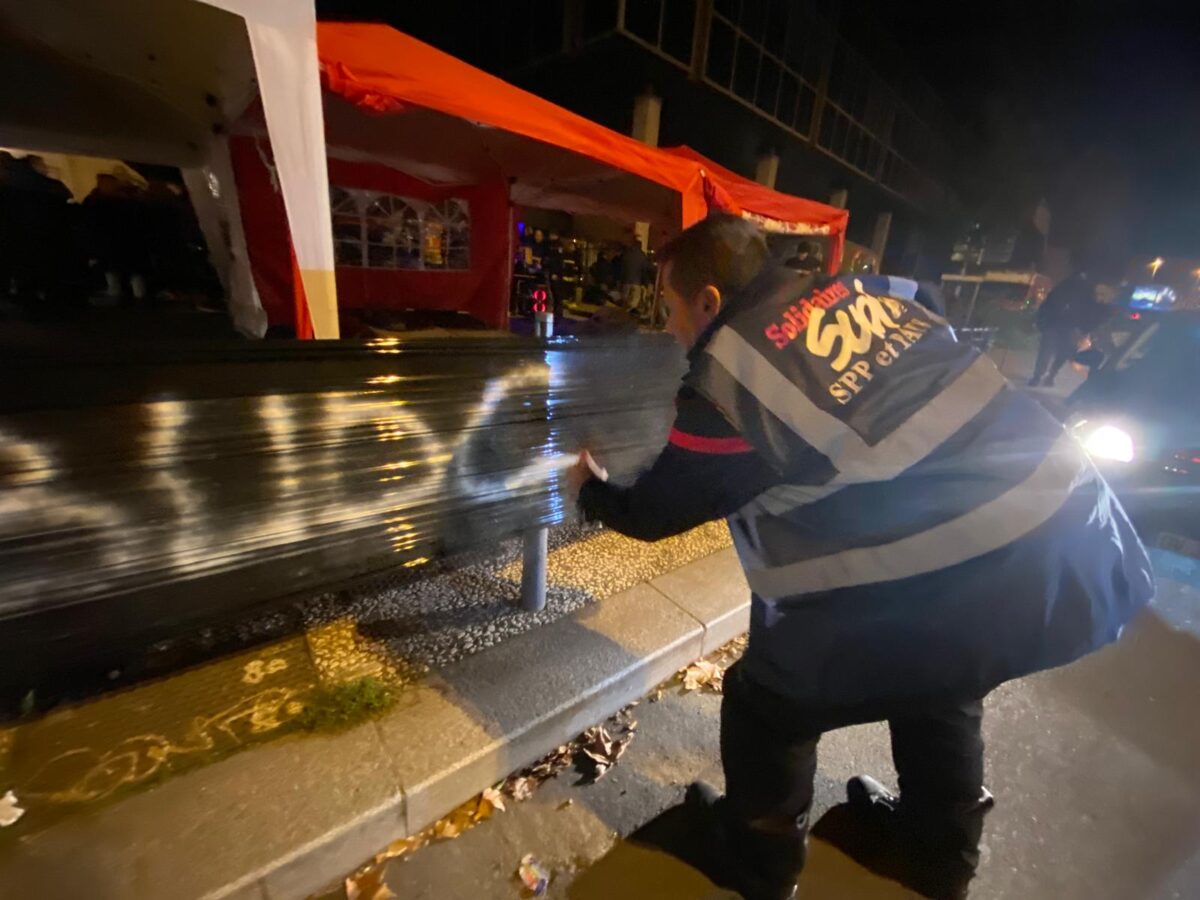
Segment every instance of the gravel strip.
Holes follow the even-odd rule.
[[[403,669],[438,668],[571,613],[596,600],[609,596],[728,546],[730,540],[725,523],[717,521],[656,544],[637,542],[596,526],[567,525],[550,530],[547,608],[535,614],[519,611],[520,543],[516,538],[500,544],[496,555],[454,567],[444,566],[416,581],[409,574],[384,576],[356,588],[325,594],[300,605],[305,627],[314,628],[347,618],[357,623],[359,633],[387,657],[391,665]]]

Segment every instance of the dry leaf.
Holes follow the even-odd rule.
[[[533,794],[535,786],[535,782],[530,777],[518,776],[510,779],[506,782],[506,790],[513,799],[519,802],[522,802],[531,798]]]
[[[435,825],[434,830],[435,836],[441,839],[450,839],[458,837],[461,832],[461,828],[451,819],[448,818],[439,820]]]
[[[494,788],[490,787],[483,790],[479,798],[478,807],[474,817],[476,822],[487,820],[496,810],[506,811],[503,795]]]
[[[663,695],[663,690],[660,686],[654,693],[650,698],[650,703],[657,703],[662,699]]]
[[[411,837],[400,839],[391,843],[374,858],[377,864],[390,859],[398,858],[422,848],[428,843],[428,828],[424,831]]]
[[[439,839],[451,839],[456,838],[471,827],[475,822],[483,820],[477,817],[480,810],[480,798],[474,798],[460,806],[447,816],[437,821],[433,827],[433,836]],[[491,815],[490,803],[487,812],[482,818],[486,818]]]
[[[575,747],[570,744],[563,744],[525,771],[528,776],[540,782],[556,775],[571,764],[575,753]]]
[[[722,689],[724,670],[719,666],[707,660],[701,659],[692,664],[685,669],[683,675],[683,688],[688,691],[695,691],[707,686],[713,691],[719,693]]]
[[[369,868],[363,871],[345,879],[345,891],[347,900],[391,900],[397,896],[383,881],[384,871],[380,868]]]
[[[604,776],[617,762],[633,739],[636,723],[631,726],[626,725],[626,732],[618,738],[614,739],[604,726],[593,726],[580,737],[580,748],[584,758],[591,761],[591,772],[586,776],[593,782]]]

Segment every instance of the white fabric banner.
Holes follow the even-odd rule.
[[[237,329],[248,337],[262,338],[267,330],[267,318],[253,281],[227,138],[219,138],[211,147],[209,164],[202,168],[183,170],[184,180],[210,251],[210,258],[225,290],[231,316]]]
[[[315,338],[335,338],[339,336],[323,114],[316,43],[315,9],[313,0],[204,0],[246,18],[267,126]]]

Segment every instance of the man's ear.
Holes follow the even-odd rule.
[[[710,317],[714,317],[719,313],[722,306],[723,299],[719,290],[715,285],[707,285],[702,289],[699,300],[700,300],[701,309]]]

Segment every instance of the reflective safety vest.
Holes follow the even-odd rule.
[[[774,270],[729,304],[713,328],[692,350],[687,382],[721,409],[745,439],[781,473],[784,480],[730,517],[731,532],[755,600],[751,631],[773,627],[789,614],[813,616],[801,607],[809,599],[867,593],[882,598],[880,608],[845,602],[829,613],[871,622],[939,617],[946,625],[940,633],[915,622],[911,633],[954,645],[954,635],[990,628],[995,610],[938,609],[943,599],[922,599],[921,594],[948,592],[937,576],[961,566],[965,577],[976,580],[1000,577],[1000,566],[972,565],[972,561],[1003,557],[1007,590],[1021,590],[1043,605],[1055,603],[1047,585],[1068,569],[1088,614],[1073,615],[1060,652],[1016,660],[1027,648],[951,681],[981,689],[1012,676],[1066,661],[1114,637],[1131,613],[1152,594],[1145,555],[1127,521],[1078,443],[1035,401],[1011,387],[987,357],[958,341],[944,318],[918,301],[918,285],[911,280],[871,275],[845,277],[820,285],[792,273]],[[1093,514],[1098,503],[1116,508],[1137,575],[1127,597],[1095,597],[1112,574],[1099,572],[1092,587],[1087,548],[1071,546],[1071,559],[1054,559],[1053,541],[1028,539],[1053,522],[1067,528]],[[812,621],[771,651],[775,673],[785,680],[793,641],[815,640]],[[1031,633],[1009,639],[1049,647],[1044,635]],[[956,589],[982,598],[989,591],[964,583]],[[906,608],[891,608],[897,592],[910,594]],[[1126,568],[1125,555],[1096,565]],[[930,670],[927,687],[932,691],[944,676]],[[1096,622],[1120,606],[1119,621]],[[1035,623],[1044,608],[1022,618]],[[829,637],[829,653],[843,639]],[[1020,557],[1020,573],[1007,564]],[[1113,538],[1097,532],[1096,542]]]

